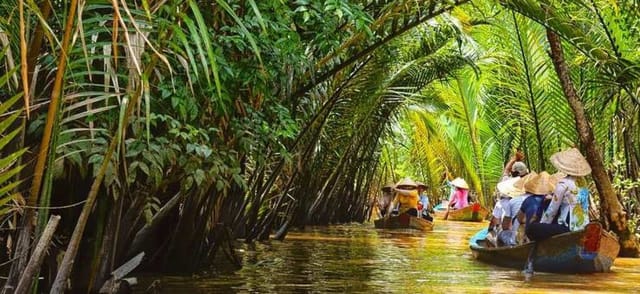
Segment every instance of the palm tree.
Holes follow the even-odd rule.
[[[604,84],[605,88],[609,87],[614,92],[606,91],[594,91],[596,84],[588,80],[584,81],[579,80],[584,86],[584,94],[593,94],[614,93],[616,88],[633,98],[634,94],[627,89],[636,82],[638,76],[634,66],[628,66],[634,62],[626,58],[634,55],[626,53],[623,57],[622,52],[631,52],[624,45],[626,38],[620,38],[627,27],[623,25],[609,25],[615,18],[621,24],[625,23],[622,15],[611,10],[604,14],[597,1],[591,1],[591,6],[573,5],[559,7],[553,3],[545,3],[541,6],[531,1],[504,1],[507,6],[547,26],[547,37],[554,50],[552,60],[561,82],[563,92],[568,100],[574,114],[580,141],[587,150],[587,157],[594,168],[594,179],[599,191],[605,224],[610,222],[622,239],[633,241],[627,242],[621,240],[626,255],[637,255],[637,248],[633,236],[628,232],[622,207],[617,198],[609,180],[601,153],[595,151],[596,139],[585,112],[583,104],[580,100],[563,54],[560,41],[555,37],[559,36],[563,38],[586,57],[594,61],[593,66],[599,71],[595,73],[602,80],[609,80],[613,77],[616,82]],[[604,109],[609,100],[600,100],[594,110]],[[571,11],[572,17],[566,17],[567,11]],[[622,1],[621,6],[626,6],[630,4]],[[587,26],[579,26],[583,23],[591,24]],[[603,21],[606,15],[609,21]],[[589,32],[581,28],[590,28]],[[600,134],[608,134],[600,130]]]

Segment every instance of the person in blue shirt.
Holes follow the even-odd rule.
[[[431,209],[429,198],[426,194],[427,185],[423,183],[419,182],[417,182],[419,195],[419,209],[421,217],[427,220],[432,221],[433,221],[433,217],[431,216],[429,212]]]
[[[531,224],[540,222],[540,220],[545,209],[545,201],[546,196],[552,194],[555,188],[557,181],[557,179],[544,171],[533,177],[524,184],[524,190],[531,195],[525,199],[520,207],[517,217],[520,224],[524,226],[525,231]],[[548,201],[546,203],[548,206]]]

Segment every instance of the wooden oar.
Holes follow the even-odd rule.
[[[530,251],[523,272],[525,276],[525,280],[529,282],[530,278],[534,275],[534,268],[533,264],[535,261],[535,259],[537,251],[538,242],[534,240],[533,245],[533,246]]]
[[[447,220],[449,213],[450,209],[450,205],[448,203],[447,208],[445,214],[443,218],[445,220]]]

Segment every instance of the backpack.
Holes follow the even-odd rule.
[[[589,215],[589,190],[584,187],[579,187],[578,192],[576,198],[576,203],[570,213],[570,220],[569,227],[570,231],[574,231],[581,230],[590,222]]]

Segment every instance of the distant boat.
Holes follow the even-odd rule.
[[[443,201],[434,207],[433,208],[433,213],[434,217],[439,218],[443,218],[446,212],[446,206],[448,203],[448,201]]]
[[[587,225],[584,230],[557,235],[543,241],[539,241],[533,265],[535,271],[563,273],[585,273],[608,272],[618,254],[620,246],[616,237],[603,229],[600,223],[594,222]],[[488,229],[483,229],[470,239],[470,248],[475,259],[500,266],[523,270],[530,251],[534,243],[532,242],[516,246],[494,247],[487,247],[486,238]]]
[[[448,215],[447,220],[460,221],[466,221],[479,222],[485,219],[489,215],[489,210],[478,203],[473,203],[461,209],[450,209]],[[443,201],[443,202],[434,207],[434,215],[439,218],[443,218],[446,214],[446,206],[448,203],[447,201]]]
[[[406,214],[401,214],[397,216],[392,216],[378,219],[374,221],[375,228],[386,229],[403,229],[407,228],[419,230],[424,231],[429,231],[433,230],[433,223],[423,218],[416,217]]]

